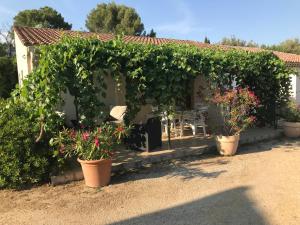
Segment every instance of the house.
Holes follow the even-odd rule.
[[[35,51],[35,47],[39,45],[45,45],[57,42],[63,35],[78,36],[85,38],[93,36],[102,41],[112,40],[115,36],[112,34],[96,33],[86,32],[68,31],[44,28],[20,27],[14,27],[16,51],[18,70],[19,85],[22,85],[22,82],[34,68],[36,59]],[[139,36],[127,36],[122,37],[125,42],[133,42],[145,44],[153,44],[158,45],[168,43],[189,44],[201,48],[209,48],[215,45],[207,44],[195,41],[160,38],[145,37]],[[107,91],[107,97],[104,102],[108,105],[125,105],[124,91],[126,90],[117,91],[116,87],[112,78],[107,78],[106,82],[110,88]],[[276,55],[288,65],[296,71],[300,73],[300,55],[293,54],[274,51],[273,53]],[[297,74],[291,74],[292,84],[292,96],[300,105],[300,78],[295,75]],[[66,103],[65,110],[70,119],[75,116],[75,112],[71,95],[65,95]],[[265,50],[259,48],[245,47],[235,47],[220,45],[217,46],[224,49],[237,48],[247,51],[257,52]],[[194,82],[194,93],[192,97],[192,104],[198,101],[197,88],[201,83],[201,77]]]

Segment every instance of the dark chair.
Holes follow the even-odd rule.
[[[130,134],[126,139],[126,143],[131,149],[138,150],[147,151],[147,152],[155,150],[157,148],[162,146],[162,137],[161,126],[161,122],[159,117],[155,117],[148,119],[146,124],[134,124]]]

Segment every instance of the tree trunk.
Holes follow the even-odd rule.
[[[79,116],[78,107],[78,103],[77,96],[74,96],[74,103],[75,107],[76,119],[79,124]]]
[[[168,142],[168,148],[170,151],[171,147],[171,139],[170,135],[171,131],[170,127],[171,123],[170,125],[170,120],[168,117],[167,122],[167,128]]]

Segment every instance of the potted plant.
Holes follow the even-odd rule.
[[[283,116],[285,120],[283,124],[284,134],[288,137],[294,138],[296,137],[300,137],[300,106],[296,106],[298,105],[296,103],[291,101],[287,105],[287,107],[285,107],[283,112]]]
[[[255,120],[255,116],[251,115],[259,103],[258,98],[254,94],[254,93],[247,88],[238,88],[230,90],[224,91],[223,93],[219,90],[215,93],[212,100],[214,104],[218,106],[221,112],[222,124],[216,127],[216,138],[215,138],[218,151],[221,155],[228,156],[234,155],[236,153],[240,137],[240,133],[252,124],[253,124]]]
[[[108,185],[110,181],[112,164],[113,150],[115,150],[116,145],[120,144],[122,136],[126,135],[127,131],[122,125],[116,125],[107,123],[99,127],[92,129],[81,129],[77,130],[73,129],[65,129],[59,133],[58,137],[52,139],[50,143],[52,146],[56,146],[65,157],[69,157],[76,156],[78,161],[81,165],[86,185],[90,187],[100,187]]]

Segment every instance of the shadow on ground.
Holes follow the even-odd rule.
[[[194,201],[174,207],[147,214],[110,224],[111,225],[141,225],[139,224],[148,225],[157,225],[161,224],[168,225],[195,225],[199,224],[204,225],[266,225],[268,224],[253,201],[247,196],[248,187],[240,187],[225,191]]]
[[[200,178],[211,179],[216,178],[223,173],[227,172],[221,165],[225,165],[231,162],[230,157],[220,157],[216,150],[212,151],[199,156],[194,156],[176,160],[172,160],[166,161],[159,163],[150,164],[144,167],[139,169],[126,172],[126,176],[119,174],[115,175],[112,180],[112,184],[116,184],[125,182],[129,181],[147,179],[152,178],[156,178],[165,176],[167,179],[173,177],[180,177],[184,180],[187,180],[195,178]],[[295,146],[299,146],[300,144],[299,140],[284,138],[286,139],[279,139],[266,142],[259,142],[254,145],[240,145],[237,155],[243,155],[269,151],[275,148],[282,148],[287,149],[284,151],[291,151]],[[214,171],[207,171],[205,166],[210,166],[213,165],[220,165],[220,166],[219,169],[214,169]],[[206,161],[202,161],[203,158]]]
[[[196,178],[211,179],[216,178],[227,170],[222,169],[211,170],[209,171],[203,169],[207,166],[224,165],[230,162],[227,158],[221,159],[214,159],[215,155],[206,155],[208,156],[195,157],[188,157],[184,159],[173,160],[165,161],[160,163],[150,164],[142,168],[136,169],[138,170],[133,170],[125,175],[121,174],[116,174],[112,179],[112,184],[124,183],[124,182],[136,180],[140,180],[152,178],[166,177],[167,180],[173,177],[179,177],[183,180],[188,180]],[[201,158],[205,158],[207,161],[200,162]]]
[[[152,178],[156,178],[166,176],[167,179],[173,177],[180,177],[184,180],[187,180],[195,178],[204,178],[209,179],[216,178],[227,170],[220,166],[225,165],[231,162],[230,157],[220,157],[220,156],[216,149],[202,155],[198,156],[193,156],[181,159],[164,161],[165,162],[150,164],[145,167],[137,169],[138,170],[127,171],[126,176],[121,175],[123,174],[118,174],[113,177],[112,182],[114,184],[120,183],[128,181],[147,179]],[[259,142],[254,145],[241,145],[238,150],[237,155],[243,155],[256,153],[268,151],[272,150],[273,148],[286,147],[297,144],[297,142],[289,139],[279,139],[266,142]],[[215,167],[214,171],[209,170],[209,171],[206,170],[206,166],[210,166],[212,165],[220,165],[219,169]]]
[[[287,150],[295,147],[300,145],[299,139],[279,138],[277,139],[265,142],[264,141],[258,142],[255,144],[243,145],[239,147],[238,152],[237,154],[240,155],[263,152],[268,151],[269,151],[275,148],[283,148]]]

